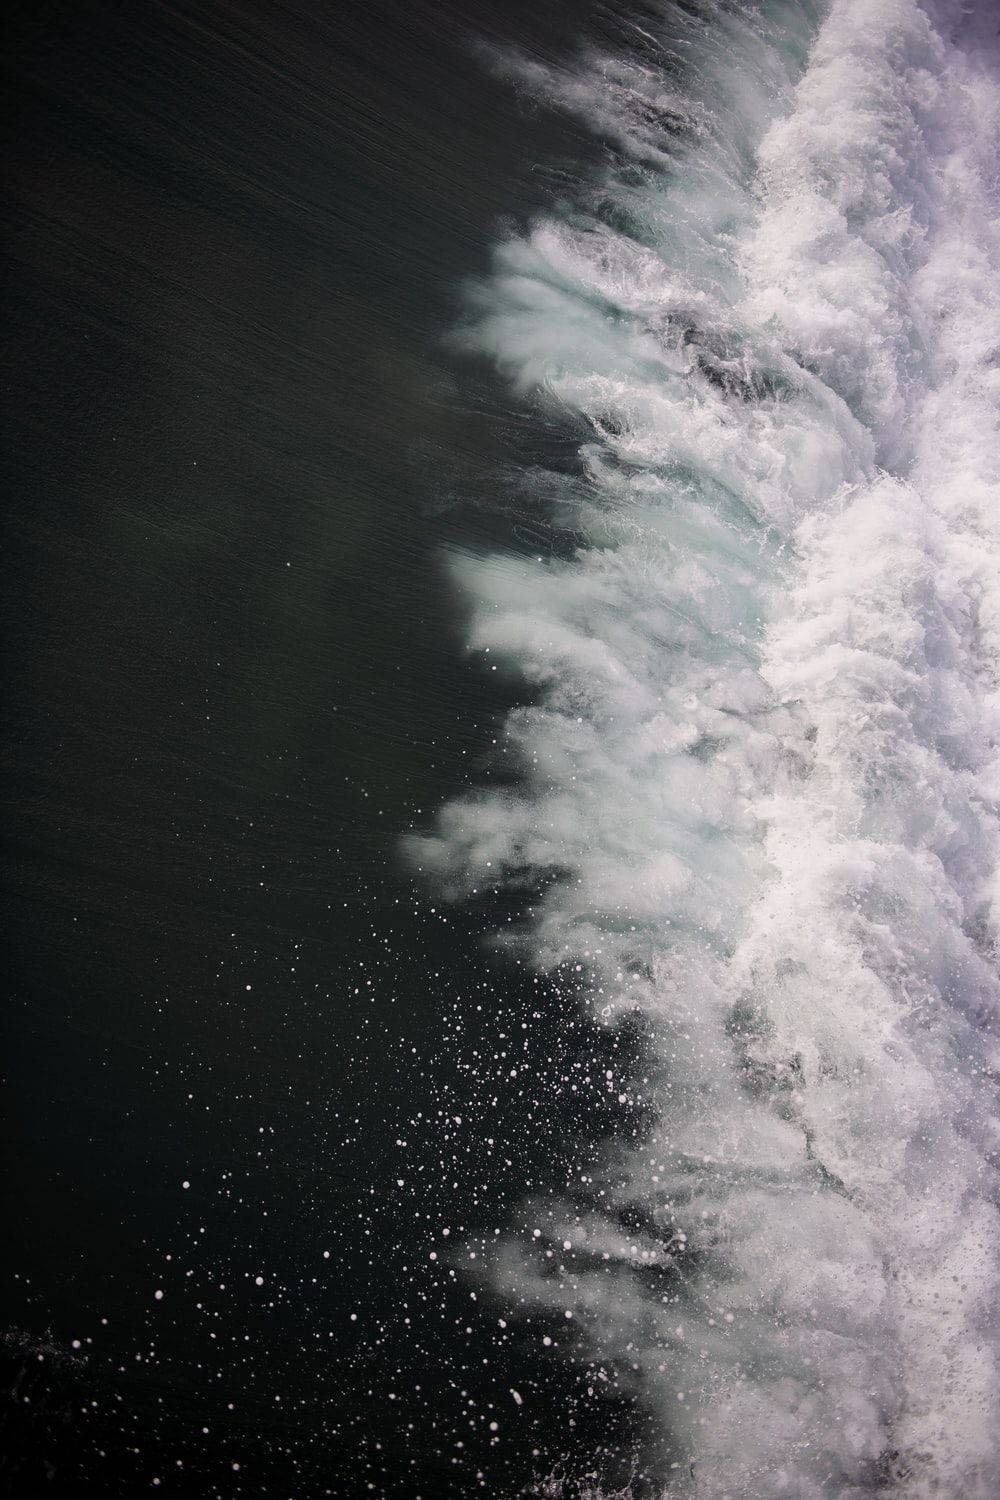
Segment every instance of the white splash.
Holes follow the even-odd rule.
[[[572,76],[530,77],[613,140],[620,159],[589,206],[536,224],[526,239],[502,245],[467,338],[544,406],[587,422],[579,482],[561,493],[587,543],[571,561],[466,558],[455,570],[476,607],[469,645],[509,656],[541,695],[507,725],[527,778],[517,794],[485,793],[445,807],[434,836],[412,842],[415,859],[456,899],[487,881],[559,874],[538,902],[529,952],[540,969],[582,964],[599,1014],[641,1009],[654,1039],[653,1130],[584,1190],[530,1208],[541,1237],[504,1240],[492,1271],[514,1300],[574,1315],[578,1356],[600,1359],[659,1414],[675,1461],[667,1492],[705,1497],[992,1496],[1000,1492],[1000,1328],[996,1086],[1000,1070],[1000,58],[988,12],[908,0],[836,0],[810,36],[808,7],[735,8],[720,2],[706,19],[669,15],[638,55],[586,58]],[[627,212],[631,232],[609,228],[597,197]]]

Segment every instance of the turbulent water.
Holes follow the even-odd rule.
[[[555,1200],[524,1203],[525,1230],[502,1235],[487,1276],[514,1309],[566,1314],[566,1355],[590,1363],[595,1389],[631,1390],[661,1428],[659,1487],[673,1496],[990,1496],[1000,1493],[997,1148],[1000,723],[1000,58],[995,10],[941,0],[833,0],[832,5],[716,3],[646,8],[564,71],[510,55],[494,60],[523,89],[568,112],[602,141],[604,168],[496,253],[493,274],[473,290],[461,342],[495,362],[540,426],[577,433],[576,461],[522,472],[523,492],[580,540],[572,554],[464,556],[452,569],[471,610],[470,648],[512,664],[530,687],[505,729],[521,779],[453,801],[409,851],[435,887],[457,900],[498,887],[522,888],[529,916],[506,940],[611,1025],[639,1015],[648,1045],[642,1081],[604,1069],[585,1083],[640,1109],[644,1123]]]

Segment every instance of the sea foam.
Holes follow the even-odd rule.
[[[616,56],[588,53],[562,74],[507,59],[504,66],[587,121],[608,144],[609,167],[591,191],[497,248],[493,275],[474,291],[464,343],[492,359],[544,418],[581,424],[577,473],[524,477],[583,539],[573,557],[465,556],[452,569],[472,608],[469,647],[508,657],[533,689],[533,703],[510,714],[506,739],[524,774],[516,791],[482,791],[443,807],[433,832],[410,843],[412,858],[453,899],[500,880],[540,887],[530,930],[513,939],[541,970],[573,973],[599,1017],[640,1013],[650,1039],[649,1128],[563,1197],[524,1205],[537,1235],[503,1237],[489,1274],[514,1306],[572,1312],[576,1355],[635,1393],[662,1425],[663,1492],[702,1496],[995,1495],[1000,1487],[996,1081],[1000,1072],[1000,433],[1000,66],[985,14],[909,0],[837,0],[819,15],[808,6],[731,7],[720,2],[699,15],[670,11]]]

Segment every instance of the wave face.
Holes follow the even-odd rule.
[[[453,900],[506,883],[536,891],[530,924],[512,940],[539,970],[564,977],[608,1024],[639,1013],[650,1045],[641,1101],[650,1123],[558,1198],[524,1204],[525,1231],[502,1236],[488,1274],[513,1305],[571,1318],[574,1357],[593,1363],[595,1388],[630,1389],[663,1427],[663,1492],[711,1497],[1000,1494],[997,1114],[1000,904],[1000,190],[1000,73],[993,8],[888,0],[752,5],[717,3],[650,12],[564,71],[507,58],[521,84],[576,115],[605,142],[606,170],[574,199],[496,249],[493,276],[476,289],[463,341],[498,366],[544,422],[580,431],[576,469],[534,467],[524,487],[581,537],[572,557],[467,556],[453,570],[471,606],[470,647],[511,661],[533,691],[507,721],[507,750],[523,771],[516,789],[481,790],[443,808],[433,833],[410,842],[413,859]]]

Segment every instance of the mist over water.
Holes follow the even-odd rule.
[[[593,131],[606,164],[495,251],[491,275],[470,288],[459,343],[496,366],[542,430],[572,434],[574,461],[521,466],[520,494],[580,544],[567,552],[456,553],[450,571],[469,610],[468,649],[520,675],[526,691],[506,721],[504,755],[518,776],[450,802],[407,852],[433,888],[454,900],[520,890],[526,915],[502,940],[611,1029],[628,1019],[646,1038],[641,1078],[595,1064],[580,1086],[621,1101],[639,1122],[557,1195],[528,1199],[479,1275],[512,1311],[565,1318],[564,1354],[590,1369],[592,1394],[632,1392],[656,1426],[651,1473],[663,1492],[702,1497],[995,1495],[1000,1487],[997,1116],[1000,906],[1000,50],[993,7],[896,0],[719,4],[647,9],[564,68],[504,53],[491,66]]]

